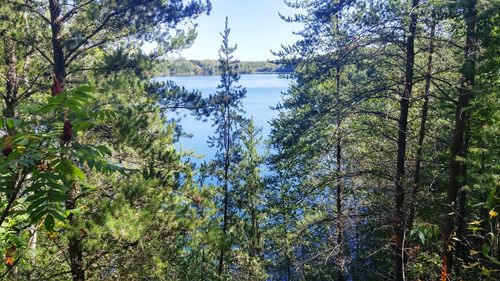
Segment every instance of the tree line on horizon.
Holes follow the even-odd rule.
[[[158,63],[153,74],[156,76],[213,76],[220,75],[221,71],[219,67],[219,60],[209,60],[211,59],[201,60],[174,59],[170,60],[164,60]],[[275,73],[277,74],[288,73],[292,70],[268,61],[238,61],[238,72],[241,74],[270,73]]]
[[[274,62],[240,62],[235,57],[228,18],[222,31],[218,61],[164,61],[171,53],[191,45],[196,38],[195,19],[211,12],[211,1],[191,0],[105,1],[97,0],[7,0],[0,8],[0,246],[4,265],[0,266],[0,280],[305,280],[309,281],[420,280],[497,280],[500,276],[498,198],[499,168],[500,2],[481,0],[312,0],[283,1],[298,14],[281,17],[286,21],[302,23],[297,42],[274,52]],[[281,102],[272,109],[278,112],[268,137],[243,114],[242,102],[247,94],[239,74],[265,69],[287,69],[292,81]],[[214,158],[200,164],[195,152],[177,149],[176,145],[191,129],[177,125],[187,113],[215,128],[207,143],[215,152]],[[216,92],[209,96],[180,87],[171,82],[160,83],[152,79],[158,75],[181,75],[220,75]],[[156,43],[153,51],[143,53],[143,42]]]

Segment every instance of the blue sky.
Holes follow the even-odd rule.
[[[278,12],[284,15],[291,15],[296,11],[287,7],[283,0],[212,0],[212,11],[209,16],[204,15],[196,20],[199,25],[197,29],[198,33],[198,37],[191,48],[181,51],[180,55],[188,59],[214,59],[218,58],[218,51],[221,40],[220,33],[224,27],[225,16],[229,16],[229,25],[231,29],[230,42],[239,46],[235,53],[235,57],[240,60],[265,60],[274,58],[269,50],[280,50],[281,43],[286,45],[294,42],[299,38],[291,32],[301,30],[299,25],[285,22],[279,17]]]

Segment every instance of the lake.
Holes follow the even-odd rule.
[[[247,74],[241,76],[239,83],[247,89],[247,94],[243,101],[243,109],[247,118],[253,117],[256,126],[262,128],[262,133],[265,140],[269,134],[270,130],[269,120],[277,116],[277,112],[269,108],[281,102],[281,93],[286,91],[290,83],[289,79],[280,78],[278,74]],[[204,156],[196,162],[212,159],[215,153],[215,149],[208,146],[208,137],[214,135],[214,131],[211,119],[206,122],[197,120],[189,114],[182,118],[180,124],[186,133],[192,134],[192,138],[182,137],[177,147],[186,150],[192,150],[196,153]],[[175,82],[177,85],[182,86],[189,90],[199,90],[206,96],[215,93],[217,86],[220,82],[220,76],[175,76],[171,77],[159,77],[154,80],[161,81],[169,80]]]

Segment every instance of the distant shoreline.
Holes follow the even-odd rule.
[[[165,77],[174,76],[216,76],[220,74],[218,66],[219,66],[218,60],[195,60],[178,59],[174,60],[167,60],[160,62],[154,72],[154,76],[161,76]],[[285,74],[290,73],[293,71],[277,64],[266,61],[240,61],[238,64],[238,70],[240,74]]]
[[[188,77],[192,76],[207,77],[217,77],[220,75],[216,74],[209,75],[203,74],[184,74],[168,75],[156,74],[155,77]],[[254,72],[252,73],[240,73],[240,75],[253,75],[257,74],[262,75],[273,75],[271,74],[280,75],[289,74],[292,72]]]

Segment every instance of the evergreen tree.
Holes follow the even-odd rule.
[[[34,254],[37,247],[36,239],[41,221],[45,223],[48,233],[52,233],[55,227],[68,230],[64,236],[68,241],[68,248],[63,248],[64,254],[68,254],[72,278],[76,280],[83,280],[92,262],[84,258],[84,252],[89,250],[84,243],[87,237],[85,223],[79,218],[90,214],[76,212],[80,207],[85,209],[86,199],[94,188],[91,180],[83,175],[100,175],[123,169],[107,162],[115,162],[111,157],[111,151],[105,144],[113,143],[109,135],[104,140],[94,138],[96,132],[109,131],[114,116],[109,108],[91,97],[89,87],[76,87],[78,83],[95,82],[94,77],[114,73],[117,77],[120,70],[133,68],[132,75],[144,77],[144,68],[131,60],[145,58],[138,50],[141,40],[157,41],[159,45],[156,53],[148,57],[149,61],[169,49],[185,46],[193,39],[194,31],[168,35],[180,21],[195,17],[210,7],[200,2],[187,3],[154,1],[149,2],[123,1],[111,5],[98,1],[90,1],[76,5],[68,1],[46,1],[9,1],[8,5],[2,7],[2,40],[12,42],[1,47],[10,61],[4,71],[10,74],[5,95],[1,92],[5,102],[2,108],[6,118],[1,120],[2,125],[11,135],[2,142],[2,150],[13,157],[2,160],[2,185],[8,193],[9,202],[3,212],[2,224],[8,219],[9,225],[6,229],[22,227],[26,220],[14,218],[13,208],[29,215],[34,226],[30,228],[29,247]],[[164,182],[168,180],[163,176],[169,174],[170,185],[180,173],[172,171],[150,171],[148,176],[160,178]],[[120,41],[131,52],[123,55],[111,65],[105,52],[111,55],[120,54],[121,48],[115,48]],[[170,164],[178,160],[171,150],[153,153]],[[52,279],[33,268],[27,275]],[[60,270],[65,273],[54,273],[54,277],[67,274],[68,270],[63,259]],[[4,19],[9,16],[17,20],[10,26],[4,25]],[[29,146],[29,150],[17,151],[19,141]],[[170,129],[161,133],[167,141],[172,141]],[[54,219],[69,221],[71,225],[56,225]],[[19,247],[16,253],[21,259],[24,248]],[[25,236],[20,233],[17,245],[21,245]],[[106,185],[97,181],[98,188],[106,189]],[[30,159],[22,165],[15,164],[22,159]],[[155,30],[150,27],[163,25],[163,30]],[[15,181],[5,178],[11,176],[20,177]],[[105,89],[105,83],[98,86],[99,90]],[[156,162],[152,161],[147,166],[154,167]],[[6,166],[13,172],[4,173]],[[30,266],[35,267],[35,255]],[[90,23],[84,29],[82,22]],[[50,88],[52,98],[46,95]],[[113,148],[120,150],[123,146],[119,145]],[[93,145],[98,139],[101,145]],[[5,248],[13,246],[9,241]],[[115,138],[114,144],[122,142]],[[4,26],[10,31],[4,33]],[[9,185],[16,181],[16,186]]]
[[[278,154],[272,158],[274,168],[297,174],[286,179],[292,183],[285,193],[298,201],[288,212],[299,212],[302,225],[297,229],[290,227],[291,237],[299,231],[301,240],[312,239],[315,243],[295,247],[287,268],[299,268],[300,260],[314,252],[318,257],[325,247],[314,248],[321,241],[325,241],[324,228],[314,229],[320,222],[329,227],[342,222],[339,217],[327,222],[318,210],[319,203],[335,193],[317,187],[331,183],[336,178],[322,173],[316,155],[329,155],[325,152],[337,145],[331,142],[342,131],[341,153],[336,153],[344,163],[339,165],[344,190],[354,195],[353,199],[342,200],[355,208],[347,212],[361,219],[348,220],[347,226],[352,225],[350,254],[353,259],[351,271],[359,280],[374,279],[436,278],[441,274],[440,247],[444,247],[447,256],[444,265],[457,256],[463,262],[467,260],[466,248],[473,248],[464,219],[472,214],[464,192],[452,195],[453,199],[445,199],[446,187],[458,180],[463,187],[470,176],[467,160],[451,155],[452,162],[465,177],[453,175],[448,178],[440,176],[446,173],[450,155],[444,152],[452,142],[453,112],[460,112],[460,124],[467,116],[467,109],[456,110],[455,96],[461,100],[476,93],[470,89],[461,91],[451,85],[459,85],[461,73],[470,74],[470,61],[463,68],[460,55],[467,38],[467,9],[464,3],[453,4],[430,1],[299,1],[286,3],[306,13],[283,19],[304,23],[304,29],[299,33],[302,37],[297,43],[278,52],[281,63],[293,68],[296,82],[290,89],[282,105],[278,106],[280,117],[273,121],[273,144]],[[340,65],[340,99],[336,100],[323,89],[336,85]],[[485,29],[492,21],[490,10],[495,4],[481,6]],[[309,273],[326,279],[335,276],[325,268],[318,266]],[[464,148],[471,140],[463,129],[462,140],[457,144]],[[342,117],[342,126],[326,126],[335,120],[335,113]],[[442,205],[452,205],[453,210],[447,215],[442,211]],[[288,272],[288,276],[303,279],[305,275]],[[466,271],[463,266],[455,266],[457,271]],[[442,221],[448,221],[448,226],[443,228]],[[449,229],[439,234],[438,228]],[[430,186],[426,191],[418,187]],[[462,148],[459,154],[466,158]],[[470,91],[466,96],[459,92]],[[475,56],[482,52],[471,52]],[[325,163],[332,159],[325,157]],[[342,278],[338,272],[335,278]]]
[[[261,129],[256,128],[252,119],[243,124],[241,139],[242,147],[241,158],[236,169],[238,183],[235,187],[235,204],[238,210],[237,220],[237,241],[238,249],[236,255],[236,271],[233,275],[234,280],[265,280],[266,276],[263,265],[263,239],[261,226],[264,217],[262,213],[264,184],[261,175],[264,162],[264,158],[259,154],[258,150],[262,145]]]
[[[222,38],[222,43],[219,52],[219,67],[221,74],[221,78],[220,83],[217,88],[217,93],[211,99],[213,114],[213,124],[216,136],[210,138],[209,144],[218,150],[212,163],[216,178],[222,187],[221,202],[220,206],[222,219],[222,235],[218,265],[218,271],[220,276],[225,275],[231,266],[231,255],[230,251],[234,242],[233,232],[234,222],[234,211],[235,205],[233,196],[235,181],[235,169],[241,157],[240,152],[241,128],[244,119],[242,115],[242,107],[241,100],[246,96],[246,89],[237,84],[240,78],[238,71],[238,61],[234,59],[233,54],[236,49],[236,45],[232,47],[229,42],[230,29],[228,26],[228,19],[226,16],[225,29],[221,34]]]

